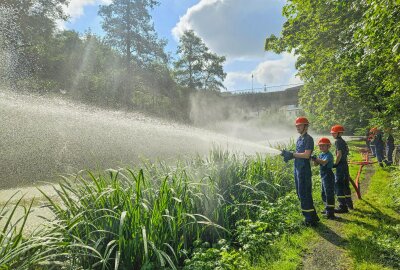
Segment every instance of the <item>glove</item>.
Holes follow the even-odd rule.
[[[316,155],[312,155],[310,158],[314,161],[318,158],[317,157]]]
[[[284,160],[286,163],[290,160],[294,158],[293,153],[292,151],[288,151],[284,149],[281,152],[282,157],[283,155]]]
[[[337,168],[338,166],[338,164],[333,164],[333,168]]]

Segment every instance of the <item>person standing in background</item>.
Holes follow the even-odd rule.
[[[395,147],[394,142],[394,138],[392,134],[392,131],[389,127],[386,131],[387,134],[386,139],[386,159],[385,161],[386,165],[392,165],[393,163],[393,152]]]
[[[375,149],[376,157],[380,166],[383,167],[384,167],[383,163],[384,159],[384,144],[382,131],[377,128],[374,128],[374,134],[373,141],[372,141],[375,146]]]

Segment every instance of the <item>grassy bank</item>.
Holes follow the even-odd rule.
[[[349,242],[348,247],[349,256],[353,257],[353,269],[400,269],[400,209],[398,203],[398,199],[400,196],[400,171],[393,168],[382,169],[375,165],[376,173],[372,176],[369,189],[366,195],[357,203],[357,207],[348,218],[348,222],[344,226],[345,235]]]

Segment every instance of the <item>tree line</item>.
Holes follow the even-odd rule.
[[[222,87],[226,74],[222,68],[226,58],[212,53],[202,40],[191,30],[184,32],[180,40],[175,59],[165,52],[166,40],[159,38],[155,30],[150,13],[160,2],[154,0],[114,0],[110,5],[100,5],[99,11],[105,36],[100,37],[88,29],[83,35],[71,30],[60,30],[56,23],[68,20],[68,16],[63,12],[63,8],[68,4],[68,0],[3,0],[0,4],[0,68],[1,82],[16,90],[34,91],[40,93],[61,93],[75,99],[94,104],[114,108],[124,108],[138,110],[182,120],[188,120],[189,96],[193,93],[203,90],[219,92]]]
[[[288,0],[283,9],[283,14],[286,18],[281,35],[277,37],[271,34],[266,40],[265,49],[280,53],[284,51],[294,53],[297,57],[296,67],[301,78],[305,84],[301,91],[301,104],[315,125],[323,130],[336,123],[341,123],[353,131],[357,127],[364,127],[374,125],[385,127],[400,127],[400,121],[400,5],[400,1],[374,0],[336,1],[308,0]]]

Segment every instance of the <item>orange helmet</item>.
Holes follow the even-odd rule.
[[[304,124],[308,125],[309,123],[308,119],[304,117],[298,117],[295,121],[296,126],[299,125]]]
[[[329,139],[325,137],[323,137],[319,139],[318,144],[319,145],[331,145],[331,143]]]
[[[374,127],[370,129],[370,133],[376,133],[378,130],[378,128],[376,127]]]
[[[330,133],[335,133],[344,132],[345,130],[343,126],[341,125],[335,125],[331,127],[331,129]]]

